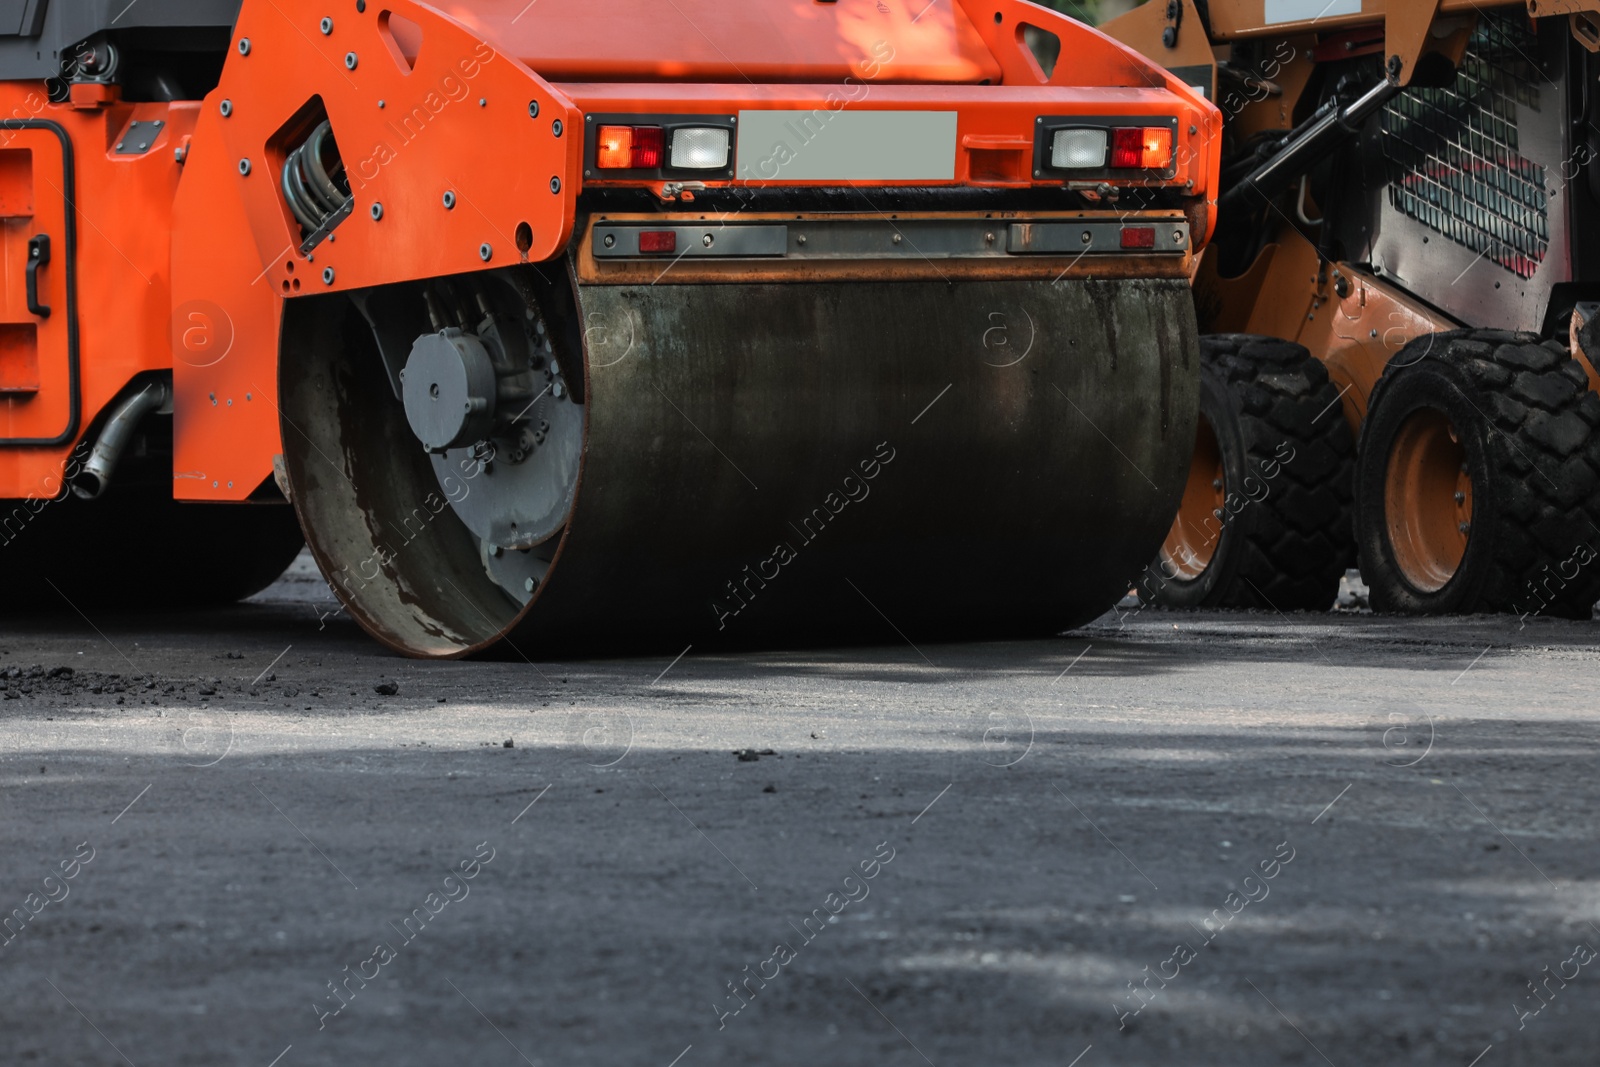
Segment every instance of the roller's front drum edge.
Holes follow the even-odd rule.
[[[1081,625],[1113,606],[1157,549],[1171,522],[1189,463],[1196,428],[1198,351],[1191,295],[1182,280],[1026,281],[579,286],[589,413],[581,480],[564,543],[545,584],[507,636],[524,655],[644,644],[704,650],[762,643],[889,642],[1047,635]]]

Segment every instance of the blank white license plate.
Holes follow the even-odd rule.
[[[1265,24],[1272,25],[1288,22],[1311,21],[1328,17],[1362,13],[1362,0],[1265,0]]]
[[[955,174],[957,112],[832,110],[824,106],[814,110],[752,110],[739,112],[737,144],[737,174],[742,181],[952,181]]]

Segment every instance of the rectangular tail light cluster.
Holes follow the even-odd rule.
[[[1036,121],[1035,178],[1057,178],[1069,181],[1120,178],[1161,178],[1175,175],[1176,119],[1045,116]]]
[[[586,118],[585,178],[644,180],[673,178],[725,179],[733,177],[735,117],[719,115],[593,115]]]
[[[1126,127],[1112,129],[1111,168],[1119,169],[1166,170],[1172,158],[1173,131],[1166,127]]]
[[[605,125],[599,128],[595,164],[601,170],[658,169],[662,164],[664,141],[664,130],[658,126]]]

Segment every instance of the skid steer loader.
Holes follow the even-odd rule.
[[[1202,332],[1201,421],[1183,504],[1138,591],[1154,604],[1322,610],[1331,605],[1346,567],[1357,559],[1376,610],[1409,613],[1516,612],[1587,618],[1600,593],[1600,326],[1589,326],[1600,289],[1600,4],[1586,0],[1155,0],[1102,27],[1201,90],[1223,110],[1226,132],[1216,235],[1194,287]]]

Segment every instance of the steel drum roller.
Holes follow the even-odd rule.
[[[635,643],[677,650],[755,643],[963,638],[1053,634],[1095,618],[1118,600],[1164,536],[1182,486],[1197,421],[1195,323],[1183,280],[1003,281],[743,284],[555,286],[551,334],[568,368],[582,346],[583,436],[577,490],[564,530],[545,545],[530,596],[517,598],[490,578],[482,546],[443,498],[439,476],[407,426],[403,405],[387,394],[379,355],[347,297],[300,301],[282,371],[286,465],[312,549],[354,615],[390,646],[415,656],[448,657],[489,649],[503,639],[527,657]]]

